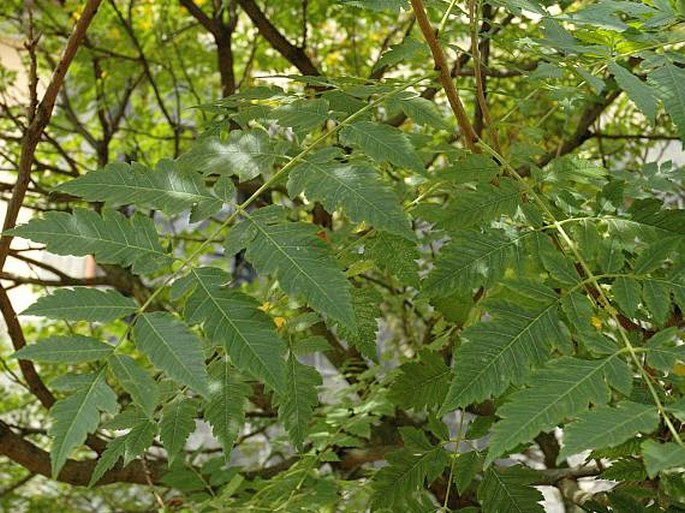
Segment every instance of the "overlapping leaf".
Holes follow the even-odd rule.
[[[512,215],[520,202],[520,190],[516,183],[510,179],[502,178],[498,186],[487,184],[481,184],[476,190],[460,192],[455,198],[452,203],[442,214],[436,225],[439,228],[448,230],[456,228],[463,229],[484,221],[490,221],[504,215]]]
[[[634,75],[632,72],[614,62],[610,62],[608,66],[609,71],[613,74],[619,86],[623,89],[630,99],[645,116],[652,123],[656,117],[657,105],[657,98],[654,89]]]
[[[629,394],[632,377],[629,369],[618,353],[601,360],[583,360],[575,358],[565,357],[550,362],[545,368],[538,371],[530,381],[529,387],[521,390],[511,395],[508,402],[498,409],[497,413],[502,420],[495,424],[486,461],[486,465],[521,443],[530,441],[541,431],[554,428],[566,418],[585,412],[590,404],[603,405],[607,403],[611,396],[609,385]]]
[[[602,407],[581,413],[576,421],[564,427],[564,443],[558,457],[559,461],[584,450],[616,446],[629,439],[638,433],[648,433],[653,431],[658,427],[659,419],[658,413],[654,405],[648,405],[626,401],[622,401],[615,407]]]
[[[235,368],[230,365],[226,359],[213,362],[208,368],[210,383],[210,394],[204,410],[204,417],[211,427],[214,435],[222,445],[226,459],[230,458],[232,448],[245,419],[245,413],[248,403],[248,397],[251,391],[250,387],[242,381]]]
[[[496,468],[491,466],[486,470],[484,478],[478,489],[478,497],[485,512],[510,513],[541,513],[545,511],[540,503],[543,499],[542,493],[532,486],[538,480],[538,475],[533,471],[521,465],[507,468]]]
[[[181,169],[201,174],[214,174],[237,175],[240,181],[246,181],[261,175],[268,175],[276,162],[284,158],[285,151],[282,144],[278,144],[271,140],[265,131],[258,129],[238,130],[231,131],[227,139],[222,139],[212,136],[202,138],[185,154],[180,158],[178,162]]]
[[[512,237],[504,231],[492,229],[484,233],[473,231],[462,231],[454,235],[452,240],[449,244],[440,254],[436,261],[434,270],[430,273],[423,286],[423,292],[430,296],[442,296],[457,292],[470,293],[475,287],[486,286],[503,276],[507,268],[513,261],[523,239],[527,234]]]
[[[13,358],[48,362],[78,363],[95,361],[108,356],[113,352],[114,347],[93,338],[80,335],[70,335],[66,336],[56,336],[40,339],[37,343],[25,346],[14,354]]]
[[[663,66],[649,73],[648,78],[648,82],[653,85],[671,118],[679,130],[681,139],[685,141],[685,70],[671,63],[665,63]]]
[[[288,222],[279,220],[280,215],[277,210],[263,208],[235,227],[229,235],[227,243],[232,252],[247,247],[245,257],[257,270],[260,274],[273,274],[284,291],[289,294],[302,295],[312,307],[327,315],[333,320],[338,321],[353,329],[356,324],[349,284],[328,247],[317,237],[313,226],[300,222]]]
[[[221,208],[222,202],[211,194],[205,185],[201,174],[187,169],[181,169],[176,162],[169,160],[162,160],[153,171],[138,163],[128,164],[122,162],[112,163],[99,170],[91,172],[58,186],[58,190],[81,197],[89,201],[104,201],[108,205],[113,207],[132,204],[141,207],[155,209],[170,215],[175,215],[185,210],[193,208],[200,218],[209,217]]]
[[[466,406],[500,394],[512,383],[519,384],[527,377],[533,368],[542,364],[549,358],[553,346],[561,346],[565,343],[563,331],[559,327],[556,297],[537,310],[527,309],[510,302],[492,302],[488,309],[494,320],[487,322],[480,322],[465,329],[462,335],[463,341],[454,353],[454,378],[442,408],[443,412]]]
[[[266,383],[275,390],[280,390],[284,386],[285,366],[284,358],[285,346],[276,333],[274,324],[268,315],[259,309],[259,303],[239,290],[226,287],[229,277],[226,273],[217,268],[209,267],[193,268],[188,277],[190,285],[194,290],[185,304],[184,316],[189,323],[203,322],[204,330],[210,340],[224,346],[235,365]]]
[[[202,347],[202,341],[181,322],[168,313],[162,312],[141,315],[137,320],[134,329],[134,337],[138,347],[150,360],[154,365],[180,384],[188,386],[204,396],[208,394],[208,382]]]
[[[287,360],[286,385],[280,398],[279,417],[283,422],[293,444],[298,450],[302,448],[308,430],[308,426],[313,416],[313,409],[318,403],[318,393],[317,388],[322,382],[319,372],[313,367],[301,364],[292,353]]]
[[[12,234],[39,243],[45,244],[48,251],[60,255],[84,256],[92,254],[99,263],[116,264],[126,267],[131,266],[135,273],[147,273],[156,271],[172,262],[171,257],[164,252],[159,242],[156,227],[150,218],[136,214],[130,220],[118,212],[110,209],[104,209],[101,216],[91,210],[76,208],[72,213],[48,211],[42,219],[32,219],[29,223],[18,227],[11,231]]]
[[[93,432],[97,429],[100,419],[100,412],[115,413],[117,406],[117,400],[116,395],[106,383],[103,371],[93,375],[91,382],[80,388],[71,395],[56,402],[50,410],[50,416],[52,423],[48,433],[53,437],[53,443],[51,451],[51,469],[53,478],[57,477],[72,451],[84,443],[88,434]]]
[[[288,190],[292,197],[304,192],[309,199],[320,201],[326,209],[332,212],[342,207],[346,215],[354,222],[365,221],[379,229],[411,239],[413,235],[408,218],[400,206],[399,198],[380,178],[377,171],[366,163],[344,163],[334,160],[340,154],[336,148],[328,148],[321,151],[294,167],[289,175]]]
[[[108,360],[108,364],[114,375],[123,388],[130,394],[134,402],[151,418],[159,401],[159,392],[157,384],[149,372],[144,369],[132,358],[126,355],[113,353]]]
[[[417,493],[425,484],[433,481],[441,474],[448,462],[447,452],[441,446],[433,447],[422,433],[410,433],[404,430],[403,435],[406,447],[389,453],[386,459],[389,464],[378,471],[374,477],[372,502],[375,508],[393,511],[402,511],[417,505]]]
[[[424,352],[418,361],[410,361],[400,366],[400,373],[393,383],[390,390],[390,397],[397,404],[409,408],[415,408],[434,407],[442,403],[448,391],[451,372],[441,355],[433,352]]]
[[[176,459],[181,451],[184,447],[189,436],[195,429],[195,424],[194,417],[196,413],[196,404],[190,399],[183,399],[172,402],[163,408],[160,424],[160,438],[169,456],[170,465]]]
[[[22,312],[22,315],[31,315],[47,317],[52,319],[79,320],[102,322],[108,322],[135,313],[138,307],[134,300],[114,290],[102,290],[85,287],[77,287],[72,289],[60,288],[50,295],[41,297],[38,301]]]
[[[393,275],[403,283],[419,289],[418,262],[420,255],[416,243],[401,237],[387,233],[380,232],[365,244],[364,254],[373,260],[378,267],[389,274]]]
[[[368,121],[359,121],[344,128],[340,133],[340,137],[343,144],[358,148],[367,155],[381,163],[388,162],[396,166],[417,170],[423,170],[423,163],[415,151],[407,135],[401,131],[389,125]]]

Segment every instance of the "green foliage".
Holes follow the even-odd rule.
[[[658,415],[653,406],[626,401],[622,401],[614,407],[601,407],[582,413],[575,422],[570,423],[565,430],[564,445],[559,454],[560,460],[586,449],[617,446],[640,432],[649,433],[655,430],[658,426]]]
[[[583,360],[567,357],[549,362],[547,368],[536,372],[529,382],[530,386],[511,395],[509,400],[497,411],[502,420],[495,424],[486,459],[486,465],[517,445],[536,436],[541,431],[551,429],[566,418],[583,412],[590,404],[603,405],[609,401],[611,396],[610,386],[616,387],[624,392],[629,391],[631,375],[625,363],[615,354],[601,360]]]
[[[199,175],[195,172],[182,169],[175,162],[166,160],[160,162],[154,170],[150,170],[137,163],[130,165],[122,163],[109,164],[102,169],[88,174],[61,185],[58,190],[79,196],[90,201],[102,201],[113,207],[132,204],[161,211],[168,215],[174,215],[192,208],[196,218],[203,218],[213,214],[220,209],[222,202],[210,193]]]
[[[283,360],[284,345],[276,333],[271,319],[259,309],[256,301],[240,291],[226,287],[229,276],[218,268],[203,267],[192,269],[186,280],[192,288],[192,293],[185,303],[184,316],[189,323],[203,322],[203,327],[207,337],[215,343],[223,346],[228,354],[239,368],[253,375],[278,391],[284,386],[285,365]]]
[[[301,450],[308,430],[308,425],[313,416],[313,409],[318,403],[317,388],[321,383],[321,376],[314,368],[300,363],[292,353],[286,362],[286,384],[280,400],[279,415],[295,447]]]
[[[234,229],[233,236],[238,240],[229,239],[230,249],[235,250],[246,248],[245,256],[260,273],[274,275],[285,292],[291,294],[302,295],[312,307],[351,328],[356,324],[352,303],[349,283],[345,278],[330,250],[317,236],[312,226],[301,222],[291,222],[279,219],[280,215],[269,212],[265,215],[251,215]]]
[[[51,423],[49,433],[53,440],[53,444],[51,452],[51,468],[52,476],[56,478],[72,451],[84,443],[88,434],[96,430],[100,422],[100,411],[112,413],[117,409],[117,396],[106,383],[103,372],[100,371],[91,375],[87,384],[79,388],[72,394],[66,398],[56,402],[50,411]]]
[[[70,336],[58,336],[42,339],[36,343],[25,347],[13,354],[14,358],[48,362],[58,362],[79,363],[95,361],[105,358],[113,352],[114,348],[110,345],[89,337],[78,335]]]
[[[208,390],[208,382],[202,349],[202,340],[194,334],[182,323],[167,313],[154,313],[141,315],[137,320],[133,332],[137,347],[144,353],[157,368],[161,369],[180,384],[191,388],[206,397]]]
[[[30,274],[3,267],[0,309],[9,330],[0,355],[8,387],[0,409],[0,510],[23,511],[38,489],[74,494],[65,511],[81,511],[89,503],[111,512],[182,508],[186,511],[383,512],[542,512],[548,504],[536,486],[554,486],[566,502],[586,511],[676,511],[685,504],[683,429],[685,402],[683,167],[656,157],[685,138],[685,81],[681,3],[609,1],[552,3],[522,0],[471,3],[397,0],[318,2],[159,2],[103,3],[61,89],[49,126],[38,135],[32,132],[45,110],[3,103],[14,85],[0,72],[2,169],[22,168],[22,181],[1,188],[36,214],[25,225],[7,221],[0,252],[11,235],[29,240],[29,249],[13,244],[0,260],[24,263]],[[36,39],[39,74],[62,52],[52,40],[68,33],[81,11],[43,1],[27,16],[10,16],[1,23],[44,36]],[[39,244],[56,255],[92,256],[98,270],[84,277],[33,255]],[[80,485],[117,482],[88,492],[62,485],[25,487],[26,474],[47,474],[47,448],[53,479]],[[7,290],[35,283],[42,296],[17,317]],[[617,480],[614,490],[574,494],[577,477]],[[445,93],[436,71],[449,71],[457,90]],[[437,70],[432,56],[440,44],[451,69]],[[478,137],[473,146],[464,139],[470,124]],[[468,122],[452,113],[462,103]],[[571,457],[591,451],[583,463]]]
[[[358,222],[365,221],[381,230],[383,230],[409,238],[413,238],[407,218],[400,207],[398,199],[393,193],[380,179],[377,172],[370,166],[363,163],[343,164],[334,159],[341,154],[334,149],[325,149],[308,158],[302,163],[293,168],[289,175],[288,190],[293,197],[304,192],[310,200],[318,200],[330,211],[334,211],[341,207],[351,220]]]
[[[102,322],[108,322],[135,313],[137,309],[135,301],[114,290],[105,291],[83,287],[78,287],[73,289],[62,288],[57,290],[51,295],[42,297],[21,314],[26,315],[33,315],[47,317],[54,319],[95,321]]]
[[[45,245],[50,252],[60,255],[84,256],[91,254],[101,263],[117,264],[126,267],[131,266],[134,273],[151,273],[169,264],[172,260],[163,250],[158,240],[158,234],[153,222],[148,218],[138,214],[128,219],[118,212],[107,209],[103,210],[102,216],[90,210],[77,208],[70,214],[63,212],[49,212],[41,219],[35,219],[13,230],[13,234]]]
[[[498,469],[491,467],[485,472],[485,476],[478,489],[484,511],[495,511],[504,513],[527,512],[543,512],[544,510],[539,502],[542,498],[542,494],[530,485],[535,482],[536,474],[525,467],[515,466],[514,467]]]
[[[226,460],[230,457],[232,447],[245,419],[245,411],[247,407],[247,400],[250,391],[248,386],[241,379],[228,360],[219,360],[212,363],[208,369],[210,384],[210,394],[205,408],[204,417],[211,426],[214,435],[222,444]]]

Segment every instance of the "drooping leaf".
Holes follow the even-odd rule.
[[[530,374],[531,370],[545,362],[549,357],[552,347],[563,345],[563,332],[560,328],[556,301],[551,301],[539,309],[533,310],[523,308],[511,302],[493,301],[488,309],[494,320],[475,324],[464,330],[461,344],[454,353],[454,375],[452,383],[442,408],[443,412],[463,407],[500,394],[512,383],[519,384]]]
[[[473,231],[465,231],[455,234],[451,242],[438,256],[434,269],[425,281],[422,290],[427,296],[435,296],[448,295],[455,292],[470,293],[475,287],[486,286],[502,276],[515,255],[517,248],[525,234],[513,238],[503,231],[494,229],[484,233]]]
[[[150,360],[154,365],[180,384],[188,386],[202,395],[206,396],[208,392],[207,372],[204,363],[204,356],[202,350],[202,341],[181,322],[176,319],[170,314],[163,312],[157,312],[141,315],[136,321],[133,332],[137,346]]]
[[[420,255],[416,243],[408,240],[402,237],[386,233],[380,232],[365,244],[364,254],[374,261],[379,268],[397,278],[403,283],[419,289],[418,262]]]
[[[426,482],[430,483],[440,474],[448,463],[447,453],[441,446],[428,448],[406,447],[389,453],[387,457],[388,464],[374,475],[372,504],[379,509],[386,509],[390,511],[401,511],[416,505],[417,500],[416,495]]]
[[[125,467],[136,458],[140,456],[151,446],[158,431],[158,427],[157,423],[149,419],[134,425],[131,429],[125,436],[125,440],[123,458],[123,466]]]
[[[51,470],[53,478],[57,477],[72,451],[84,443],[88,434],[93,432],[97,429],[100,419],[100,412],[115,413],[117,406],[117,397],[105,381],[104,372],[101,371],[94,375],[92,381],[69,396],[56,402],[50,410],[51,425],[48,432],[53,439],[53,443],[51,451]]]
[[[472,451],[459,454],[453,466],[453,479],[459,493],[463,495],[477,474],[482,468],[482,456],[476,451]]]
[[[248,403],[248,397],[251,391],[249,386],[241,380],[235,368],[226,360],[219,360],[214,362],[209,366],[210,386],[210,394],[204,410],[204,417],[212,428],[212,432],[222,445],[226,459],[230,458],[232,448],[243,424]]]
[[[329,118],[329,105],[328,101],[322,98],[316,99],[298,99],[290,103],[277,108],[273,113],[280,125],[284,126],[291,127],[296,134],[304,135],[313,130],[324,125]]]
[[[509,401],[496,411],[502,420],[495,424],[486,460],[486,465],[521,443],[530,441],[541,431],[554,428],[567,417],[577,415],[587,409],[590,404],[599,406],[607,403],[611,396],[609,385],[622,388],[621,382],[631,381],[630,371],[619,355],[616,354],[602,360],[584,360],[566,357],[552,361],[544,368],[538,371],[530,381],[529,387],[512,394]]]
[[[376,289],[369,287],[360,287],[353,289],[352,294],[353,305],[356,321],[356,329],[350,329],[343,325],[339,326],[340,335],[358,349],[362,355],[374,361],[378,360],[377,336],[378,328],[378,320],[381,316],[380,309],[380,305],[383,301],[383,297]]]
[[[88,173],[80,177],[60,185],[58,190],[81,197],[89,201],[102,201],[112,207],[131,204],[140,207],[158,210],[168,215],[175,215],[191,208],[201,214],[200,219],[216,213],[221,207],[222,201],[212,195],[204,183],[201,174],[187,169],[181,169],[176,162],[169,160],[161,160],[153,171],[138,163],[129,164],[121,162],[112,163],[99,170]]]
[[[286,429],[294,446],[301,451],[308,430],[308,426],[313,416],[313,410],[318,403],[318,395],[317,388],[322,382],[319,372],[313,367],[301,364],[292,353],[287,360],[286,383],[284,391],[279,398],[280,405],[278,414]]]
[[[685,361],[685,345],[679,344],[678,331],[676,327],[670,327],[658,332],[649,339],[646,344],[647,352],[647,361],[649,365],[666,372],[672,372],[678,361]]]
[[[180,169],[206,175],[214,173],[228,175],[237,175],[240,181],[246,181],[261,175],[269,175],[276,162],[284,158],[285,152],[282,144],[277,144],[270,140],[266,132],[260,129],[232,130],[226,140],[214,136],[201,138],[187,153],[181,156],[178,162]]]
[[[257,270],[259,274],[273,274],[287,294],[302,295],[313,308],[352,328],[356,325],[349,283],[340,269],[330,250],[320,238],[316,237],[314,226],[299,222],[287,222],[277,219],[280,215],[277,210],[263,208],[234,228],[227,242],[232,249],[247,247],[245,257]]]
[[[558,457],[559,462],[572,455],[588,449],[592,449],[616,446],[629,439],[638,433],[650,433],[658,427],[659,417],[656,408],[652,405],[647,405],[623,400],[614,407],[600,407],[580,414],[575,422],[568,424],[564,429],[564,443]]]
[[[670,287],[666,284],[662,282],[654,280],[644,280],[642,285],[642,296],[645,307],[651,315],[654,323],[660,326],[665,323],[671,308]]]
[[[108,322],[135,313],[138,307],[133,299],[125,296],[115,290],[102,290],[85,287],[76,287],[72,289],[60,288],[50,295],[41,297],[38,301],[22,312],[22,315],[32,315],[46,317],[54,319],[75,320],[82,320],[94,322]]]
[[[91,487],[98,483],[105,473],[114,467],[123,456],[125,452],[125,445],[126,437],[122,436],[111,440],[102,454],[98,458],[97,463],[91,475],[88,487]]]
[[[342,163],[333,159],[340,153],[336,148],[328,148],[317,153],[292,169],[289,175],[288,190],[292,197],[304,192],[310,200],[320,201],[326,209],[332,212],[342,207],[346,215],[354,222],[365,221],[379,229],[411,239],[413,235],[408,218],[401,208],[398,197],[380,178],[377,171],[366,163]]]
[[[157,384],[151,375],[144,369],[132,358],[126,355],[114,353],[108,359],[108,364],[114,375],[122,386],[131,396],[134,401],[148,416],[152,416],[159,401],[159,390]]]
[[[516,183],[510,179],[502,178],[498,186],[483,184],[473,191],[462,191],[446,209],[436,224],[438,228],[449,230],[452,227],[466,228],[482,222],[496,219],[504,215],[512,215],[520,202],[520,190]]]
[[[170,465],[177,458],[184,447],[189,436],[195,429],[195,424],[194,417],[196,413],[196,406],[195,402],[189,399],[181,399],[166,405],[162,411],[162,415],[160,423],[160,438],[169,456]]]
[[[343,144],[358,148],[366,155],[381,163],[388,162],[398,167],[408,168],[414,170],[423,170],[423,163],[415,151],[407,135],[398,129],[386,124],[369,121],[359,121],[343,128],[340,133],[340,137]]]
[[[608,65],[608,69],[614,76],[618,84],[625,92],[638,109],[642,112],[649,121],[653,123],[656,116],[657,106],[657,98],[654,89],[637,77],[627,69],[612,61]]]
[[[662,471],[671,469],[675,467],[681,467],[685,466],[685,447],[674,442],[660,443],[654,440],[646,440],[642,445],[642,453],[646,469],[650,478],[654,478]]]
[[[129,220],[118,212],[110,209],[104,209],[101,216],[91,210],[76,208],[72,213],[48,211],[43,218],[37,218],[12,230],[12,234],[46,245],[48,251],[60,255],[86,256],[92,254],[99,263],[117,264],[125,267],[132,266],[134,273],[150,273],[170,264],[172,260],[163,250],[158,240],[157,231],[151,218],[136,214]]]
[[[502,513],[541,513],[545,511],[540,503],[543,499],[542,493],[532,486],[539,478],[535,472],[522,466],[518,465],[513,467],[501,468],[492,466],[487,469],[483,480],[478,489],[478,496],[484,511]]]
[[[389,102],[390,109],[401,109],[405,115],[417,123],[425,125],[437,129],[449,129],[449,125],[445,120],[435,102],[422,97],[416,93],[405,91],[394,96]],[[405,52],[415,53],[416,50],[409,46],[405,46]],[[388,62],[387,52],[380,59],[379,64],[384,60]]]
[[[106,357],[114,351],[114,347],[110,345],[93,338],[80,335],[69,335],[67,336],[54,336],[43,339],[34,344],[28,345],[13,354],[13,358],[46,362],[54,362],[77,363],[95,361]]]
[[[242,370],[263,381],[275,390],[283,389],[285,364],[284,360],[285,346],[276,333],[274,324],[270,317],[259,309],[259,303],[239,290],[226,287],[230,275],[219,269],[212,267],[193,268],[189,274],[190,286],[194,288],[185,305],[184,316],[189,323],[203,322],[204,330],[210,340],[223,346],[233,362]]]
[[[640,283],[635,279],[628,277],[619,277],[614,280],[611,289],[614,295],[614,298],[620,309],[629,317],[634,317],[637,311],[642,293]]]
[[[648,74],[648,82],[653,85],[666,110],[677,127],[678,127],[681,139],[685,141],[685,70],[671,63],[665,63],[663,66]]]
[[[403,407],[421,409],[425,407],[436,407],[442,403],[449,388],[450,370],[439,353],[427,352],[421,353],[419,361],[410,361],[400,366],[398,377],[393,381],[390,391],[390,397],[393,402]]]

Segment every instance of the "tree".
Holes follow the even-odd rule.
[[[6,2],[2,28],[24,38],[28,94],[18,96],[13,74],[3,74],[0,159],[13,178],[1,186],[7,207],[0,244],[0,309],[9,333],[1,348],[5,387],[0,422],[2,508],[54,509],[58,493],[65,511],[458,511],[543,512],[541,486],[553,491],[568,511],[681,511],[685,506],[683,311],[685,307],[683,171],[654,153],[679,150],[685,135],[685,82],[682,2],[599,1],[595,2],[381,0],[322,2],[199,1]],[[83,277],[40,259],[37,248],[59,255],[93,256],[98,272]],[[40,296],[27,310],[17,312],[8,290],[31,285]],[[580,493],[578,479],[611,480],[612,486]],[[6,270],[13,260],[44,272],[19,274]],[[22,208],[36,214],[25,224],[16,223]],[[17,238],[29,240],[31,251],[18,249]]]

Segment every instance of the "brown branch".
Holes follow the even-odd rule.
[[[17,318],[17,314],[13,306],[4,286],[0,286],[0,307],[14,350],[16,351],[26,346],[26,340],[21,326]],[[31,392],[41,403],[44,407],[48,409],[54,404],[55,400],[54,396],[46,386],[37,372],[35,367],[31,361],[27,360],[18,360],[19,366],[28,388]]]
[[[456,118],[463,135],[466,146],[472,151],[480,154],[480,150],[476,145],[478,137],[469,120],[450,72],[446,57],[438,40],[435,32],[430,23],[422,0],[411,0],[411,4],[419,26],[425,38],[432,53],[441,84],[447,96],[449,103]]]
[[[51,478],[51,466],[49,453],[13,432],[7,424],[0,420],[0,455],[4,456],[25,468],[30,472]],[[147,485],[150,481],[156,484],[166,469],[166,461],[147,462],[143,464],[142,460],[135,460],[123,469],[119,464],[103,476],[97,485],[102,485],[117,482],[122,482]],[[79,486],[87,486],[97,463],[97,460],[90,460],[78,461],[69,459],[57,478],[58,481]]]
[[[13,236],[4,233],[14,227],[30,180],[30,175],[36,149],[43,133],[51,117],[57,96],[62,87],[67,71],[102,0],[88,0],[67,42],[59,62],[53,72],[52,77],[36,110],[36,114],[30,123],[24,136],[18,170],[18,174],[15,192],[8,204],[7,211],[3,225],[3,234],[0,240],[0,270],[4,267]]]
[[[237,0],[240,5],[250,18],[257,28],[262,36],[267,40],[272,47],[294,66],[304,75],[315,76],[320,76],[320,72],[303,49],[290,43],[271,22],[260,9],[254,0]]]
[[[229,22],[225,24],[221,18],[221,10],[216,11],[214,17],[210,18],[193,0],[180,0],[180,4],[213,36],[217,49],[217,61],[222,87],[222,93],[224,97],[229,96],[235,92],[236,88],[236,84],[234,70],[234,60],[232,48],[232,34],[236,24],[235,17],[235,13],[229,12]],[[232,9],[232,5],[228,10]]]

